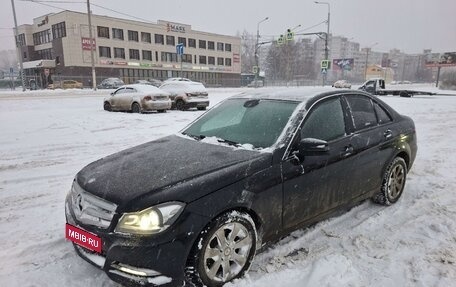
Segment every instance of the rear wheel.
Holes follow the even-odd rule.
[[[134,113],[140,113],[141,111],[140,105],[137,103],[133,103],[132,106],[131,111]]]
[[[112,107],[111,107],[110,103],[106,102],[104,104],[104,110],[107,111],[112,111]]]
[[[406,180],[407,172],[407,166],[403,158],[397,156],[388,166],[385,171],[382,182],[381,190],[372,198],[374,202],[385,205],[390,205],[398,201],[404,189]]]
[[[177,100],[176,103],[176,109],[179,110],[184,110],[185,108],[185,104],[183,100]]]
[[[198,110],[206,110],[206,107],[197,107]]]
[[[211,287],[216,286],[220,286],[236,278],[242,277],[251,265],[256,249],[257,234],[253,220],[247,213],[235,211],[225,214],[217,218],[202,232],[190,254],[186,269],[187,276],[190,281],[197,286],[201,286],[205,285]]]

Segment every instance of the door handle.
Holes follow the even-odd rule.
[[[389,129],[387,129],[383,134],[383,136],[387,139],[391,138],[392,136],[393,135],[391,130]]]
[[[349,145],[344,147],[342,152],[341,155],[341,156],[345,158],[346,157],[351,156],[349,155],[353,154],[354,149],[352,145],[351,144]]]

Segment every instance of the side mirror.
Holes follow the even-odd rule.
[[[114,94],[114,92],[111,92],[110,95],[113,96]]]
[[[298,145],[298,149],[300,154],[302,155],[328,152],[329,151],[329,147],[328,142],[323,140],[312,138],[303,138]]]

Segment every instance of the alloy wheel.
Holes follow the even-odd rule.
[[[396,199],[400,194],[401,193],[405,183],[405,171],[402,165],[398,164],[392,169],[388,181],[388,194],[391,199]]]

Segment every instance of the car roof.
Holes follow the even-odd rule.
[[[151,85],[137,84],[127,84],[129,85],[124,85],[121,87],[119,88],[127,88],[127,87],[136,89],[137,90],[140,92],[154,92],[162,94],[166,94],[168,93],[156,87]]]
[[[371,95],[362,91],[349,89],[350,90],[340,90],[335,88],[329,87],[289,87],[287,88],[262,88],[256,89],[252,91],[248,91],[232,97],[232,98],[251,99],[277,100],[298,102],[305,103],[306,109],[319,99],[329,96],[333,95],[346,94],[361,94],[373,98]]]

